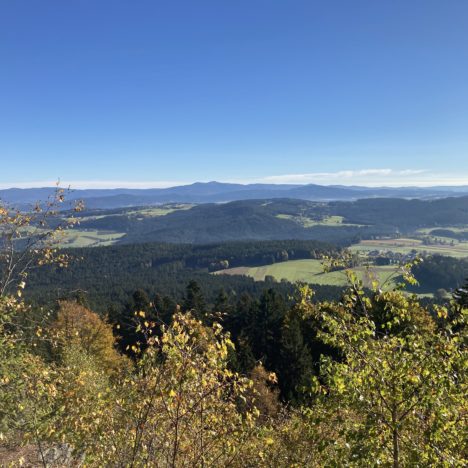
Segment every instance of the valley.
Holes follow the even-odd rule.
[[[182,283],[192,276],[199,276],[205,284],[223,283],[229,289],[231,283],[252,290],[252,281],[263,284],[274,281],[279,284],[305,282],[318,287],[342,287],[346,285],[345,271],[324,272],[320,257],[333,249],[350,251],[354,266],[365,287],[371,285],[374,279],[391,287],[398,279],[397,268],[418,256],[424,258],[424,268],[432,268],[432,258],[442,256],[447,276],[439,281],[448,290],[458,287],[468,273],[468,197],[433,200],[370,199],[351,202],[322,202],[292,199],[246,200],[217,204],[171,203],[151,206],[109,209],[87,209],[74,215],[78,223],[60,233],[59,245],[73,256],[107,258],[111,248],[124,257],[112,259],[113,271],[118,268],[131,269],[142,284],[155,291],[161,283],[159,279],[151,286],[159,272],[168,271]],[[84,282],[83,289],[107,288],[108,281],[126,282],[123,290],[129,291],[133,281],[122,275],[98,276],[93,269],[103,267],[89,264],[83,271],[83,264],[72,268],[74,279],[87,274],[94,278],[94,283]],[[175,251],[205,251],[209,260],[203,263],[189,263]],[[411,289],[419,294],[433,294],[439,288],[427,283],[428,275],[423,270],[421,287]],[[159,245],[163,251],[173,251],[162,264],[155,249]],[[70,220],[71,213],[65,212],[56,219],[57,223]],[[168,290],[173,294],[182,294],[183,285],[176,288],[173,284]],[[141,260],[135,262],[134,253],[137,248],[141,251]],[[244,248],[249,252],[244,263]],[[293,247],[302,243],[299,252]]]

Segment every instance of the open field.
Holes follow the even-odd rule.
[[[111,230],[91,229],[80,228],[79,224],[63,232],[58,246],[65,248],[94,247],[112,245],[125,236],[125,233]],[[85,216],[79,218],[80,223],[84,223],[88,221],[98,220],[118,216],[132,218],[138,221],[147,218],[164,216],[170,213],[181,210],[190,210],[194,205],[192,204],[170,204],[159,206],[125,210],[119,213],[115,213]],[[68,219],[70,222],[73,218]]]
[[[187,210],[191,209],[195,205],[191,204],[170,204],[166,205],[162,205],[151,207],[124,210],[119,213],[115,213],[84,216],[79,217],[79,220],[82,222],[94,220],[103,219],[110,216],[134,216],[138,218],[155,217],[164,216],[170,213],[177,211],[183,210]],[[68,221],[70,221],[77,218],[68,218]]]
[[[338,227],[349,226],[360,227],[363,225],[345,223],[343,222],[344,218],[341,216],[325,216],[322,220],[318,221],[313,219],[306,216],[298,216],[286,214],[278,214],[276,217],[280,219],[287,219],[295,222],[306,228],[316,226],[334,226]]]
[[[105,246],[113,244],[125,235],[124,233],[112,232],[114,231],[88,230],[75,228],[63,232],[59,239],[59,246],[63,248],[95,247],[100,246]]]
[[[424,245],[422,241],[418,239],[406,238],[401,238],[399,239],[391,239],[365,240],[350,247],[350,251],[365,252],[363,253],[376,250],[384,252],[391,251],[396,253],[407,254],[414,250],[420,253],[445,255],[460,258],[468,257],[468,242],[462,242],[454,241],[453,246],[449,243],[446,245],[438,244],[428,245]]]
[[[177,211],[184,210],[189,210],[195,205],[191,204],[172,204],[168,205],[164,205],[152,207],[126,211],[123,215],[134,215],[144,217],[153,217],[164,216],[170,213]]]
[[[106,246],[114,244],[120,239],[125,236],[125,233],[108,230],[87,229],[81,228],[77,225],[56,233],[54,237],[54,244],[61,248],[72,248],[91,247]],[[25,239],[29,236],[40,236],[45,234],[49,231],[34,226],[22,227],[22,232]]]
[[[321,260],[307,259],[302,260],[294,260],[257,267],[240,267],[228,269],[216,272],[215,274],[244,275],[252,277],[257,281],[265,280],[265,276],[272,276],[277,280],[285,279],[291,282],[301,281],[314,284],[343,286],[347,284],[347,280],[345,271],[324,272]],[[374,278],[383,283],[396,272],[396,266],[379,266],[368,269],[364,267],[359,267],[355,269],[358,274],[365,284],[370,285],[371,280]]]

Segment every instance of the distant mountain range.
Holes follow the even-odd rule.
[[[125,188],[73,190],[69,196],[69,200],[84,199],[87,207],[91,209],[108,209],[126,207],[150,205],[173,202],[196,203],[217,203],[243,200],[285,198],[318,201],[349,201],[368,198],[387,198],[430,199],[468,195],[468,186],[400,187],[378,187],[374,188],[357,186],[325,186],[312,184],[306,185],[264,184],[236,184],[215,182],[197,183],[160,189],[129,189]],[[0,190],[0,199],[7,203],[23,208],[36,202],[46,200],[55,188],[45,187],[43,188],[13,188]]]

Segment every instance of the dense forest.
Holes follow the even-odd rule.
[[[363,199],[353,202],[333,202],[329,204],[329,208],[332,213],[344,216],[348,222],[353,223],[386,226],[396,226],[405,231],[422,227],[432,227],[452,225],[463,225],[468,224],[468,196],[458,198],[446,198],[431,200],[424,200],[412,199],[408,200],[395,198],[385,199]]]
[[[93,309],[105,314],[110,308],[120,310],[125,307],[133,293],[140,288],[150,297],[157,295],[168,296],[174,301],[182,300],[188,283],[195,279],[201,286],[208,305],[212,305],[221,289],[233,300],[246,293],[257,299],[265,289],[274,289],[285,296],[293,294],[295,286],[285,281],[276,282],[271,278],[258,282],[247,276],[212,275],[210,272],[230,267],[265,265],[295,259],[318,259],[325,255],[337,255],[342,251],[332,245],[314,241],[249,241],[204,245],[195,245],[156,243],[123,245],[104,247],[63,250],[70,258],[67,269],[53,264],[30,272],[31,284],[24,294],[27,299],[42,304],[59,299],[74,298],[78,294],[86,298]],[[460,286],[468,275],[468,260],[435,255],[428,257],[413,270],[419,284],[410,288],[412,292],[433,293],[442,288],[451,291]],[[312,285],[320,299],[336,299],[342,290],[340,286],[326,285]]]
[[[345,226],[338,227],[321,225],[306,227],[299,222],[279,216],[299,216],[319,220],[331,214],[328,205],[296,200],[251,200],[219,204],[209,204],[197,205],[188,210],[175,211],[164,216],[142,218],[138,213],[125,215],[125,210],[116,211],[114,216],[99,217],[107,212],[90,212],[96,215],[93,219],[83,219],[80,224],[81,229],[102,229],[126,233],[120,242],[125,243],[160,241],[176,243],[211,243],[236,240],[280,240],[285,239],[324,240],[338,244],[346,245],[362,238],[380,234],[394,233],[395,229],[391,227]]]
[[[285,294],[291,294],[295,287],[289,283],[256,282],[250,278],[240,276],[232,277],[219,275],[211,275],[210,272],[231,266],[261,265],[293,259],[319,258],[323,255],[337,254],[339,250],[329,244],[313,241],[259,241],[257,242],[238,242],[198,246],[160,243],[124,245],[106,247],[63,250],[70,260],[66,269],[53,264],[30,272],[31,285],[25,292],[25,297],[39,303],[44,304],[48,301],[72,297],[80,290],[95,310],[105,313],[109,307],[120,309],[124,307],[135,290],[142,289],[151,297],[157,294],[170,297],[177,301],[183,297],[186,286],[192,278],[201,284],[208,302],[212,304],[220,289],[224,289],[232,298],[247,293],[257,298],[265,288],[273,288]],[[340,288],[332,286],[320,286],[316,289],[320,297],[337,297]]]

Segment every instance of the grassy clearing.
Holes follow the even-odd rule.
[[[341,216],[325,216],[322,220],[318,221],[313,219],[306,216],[299,216],[284,214],[279,214],[275,216],[280,219],[287,219],[295,222],[306,228],[317,226],[334,226],[338,227],[347,226],[361,227],[363,225],[344,223],[344,218]]]
[[[124,233],[108,230],[82,229],[78,226],[74,226],[56,233],[54,237],[54,243],[60,248],[71,248],[90,247],[107,246],[115,243],[125,235]],[[32,226],[29,226],[21,229],[25,239],[26,237],[33,236],[40,236],[46,234],[49,230]]]
[[[95,215],[76,217],[72,217],[66,218],[64,219],[68,222],[73,222],[77,220],[81,222],[84,221],[88,221],[101,219],[105,218],[109,216],[108,214],[104,214],[100,215]]]
[[[136,210],[131,210],[124,213],[126,215],[133,215],[145,217],[155,217],[164,216],[168,214],[176,211],[187,210],[191,209],[194,205],[192,204],[172,204],[170,205],[165,205],[140,209]]]
[[[65,248],[94,247],[112,245],[126,234],[112,231],[104,231],[77,229],[69,229],[71,230],[64,231],[59,240],[60,242],[59,247]]]
[[[120,216],[130,216],[140,218],[155,217],[164,216],[170,213],[177,211],[183,210],[187,210],[191,209],[195,205],[191,204],[171,204],[167,205],[162,205],[153,207],[149,207],[138,209],[131,209],[118,213],[95,215],[83,216],[78,219],[82,222],[96,220],[105,218],[111,216],[111,217]],[[75,218],[68,218],[68,221],[70,221]]]
[[[257,281],[265,280],[265,276],[272,276],[277,280],[285,279],[291,282],[301,281],[314,284],[344,286],[347,284],[347,280],[345,271],[324,272],[322,264],[320,260],[307,259],[303,260],[294,260],[268,265],[257,267],[241,267],[228,269],[216,272],[215,274],[244,275],[252,277]],[[395,274],[396,270],[396,266],[381,266],[368,268],[360,267],[353,269],[368,287],[371,283],[372,279],[376,279],[382,284]],[[395,284],[391,280],[387,284]]]
[[[384,252],[389,251],[403,254],[407,254],[414,250],[422,254],[437,254],[461,258],[468,257],[468,242],[462,242],[454,241],[454,245],[449,244],[445,245],[433,244],[435,245],[424,245],[420,239],[405,238],[399,239],[365,240],[350,247],[351,251],[363,252],[363,253],[376,250]]]

